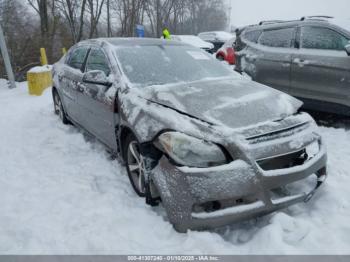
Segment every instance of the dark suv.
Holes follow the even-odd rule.
[[[350,115],[350,20],[341,21],[330,17],[318,16],[313,16],[294,21],[268,21],[262,22],[258,25],[249,26],[236,31],[237,35],[236,46],[236,71],[247,73],[254,80],[290,94],[301,99],[304,103],[305,108],[316,110]]]

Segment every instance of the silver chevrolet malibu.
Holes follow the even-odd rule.
[[[124,163],[132,186],[138,196],[144,197],[147,204],[154,205],[161,203],[166,210],[169,220],[178,232],[185,232],[189,229],[200,230],[217,227],[263,215],[302,201],[308,201],[326,178],[326,149],[315,122],[308,114],[300,112],[301,102],[281,92],[241,77],[226,65],[199,49],[178,42],[153,39],[130,39],[111,38],[84,41],[74,46],[53,68],[54,85],[52,90],[55,112],[65,124],[71,123],[83,129],[95,137]]]

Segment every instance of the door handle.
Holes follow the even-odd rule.
[[[78,89],[77,87],[78,91],[83,92],[84,90],[84,85],[80,84],[82,83],[77,83],[77,85]]]
[[[63,79],[63,74],[59,73],[58,76],[58,80],[61,82]]]

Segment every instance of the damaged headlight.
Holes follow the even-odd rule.
[[[157,146],[165,153],[177,163],[181,165],[193,167],[208,167],[221,165],[227,163],[227,159],[221,148],[215,144],[196,138],[187,135],[179,132],[167,132],[159,135],[157,142]]]

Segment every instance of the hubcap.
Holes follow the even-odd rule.
[[[60,99],[58,95],[56,93],[55,98],[55,103],[54,105],[55,113],[59,115],[60,119],[63,119],[63,113],[62,104]]]
[[[145,167],[143,158],[139,151],[138,147],[138,143],[136,141],[132,141],[129,145],[127,158],[129,171],[130,171],[131,177],[135,186],[140,193],[144,194],[145,192]]]

